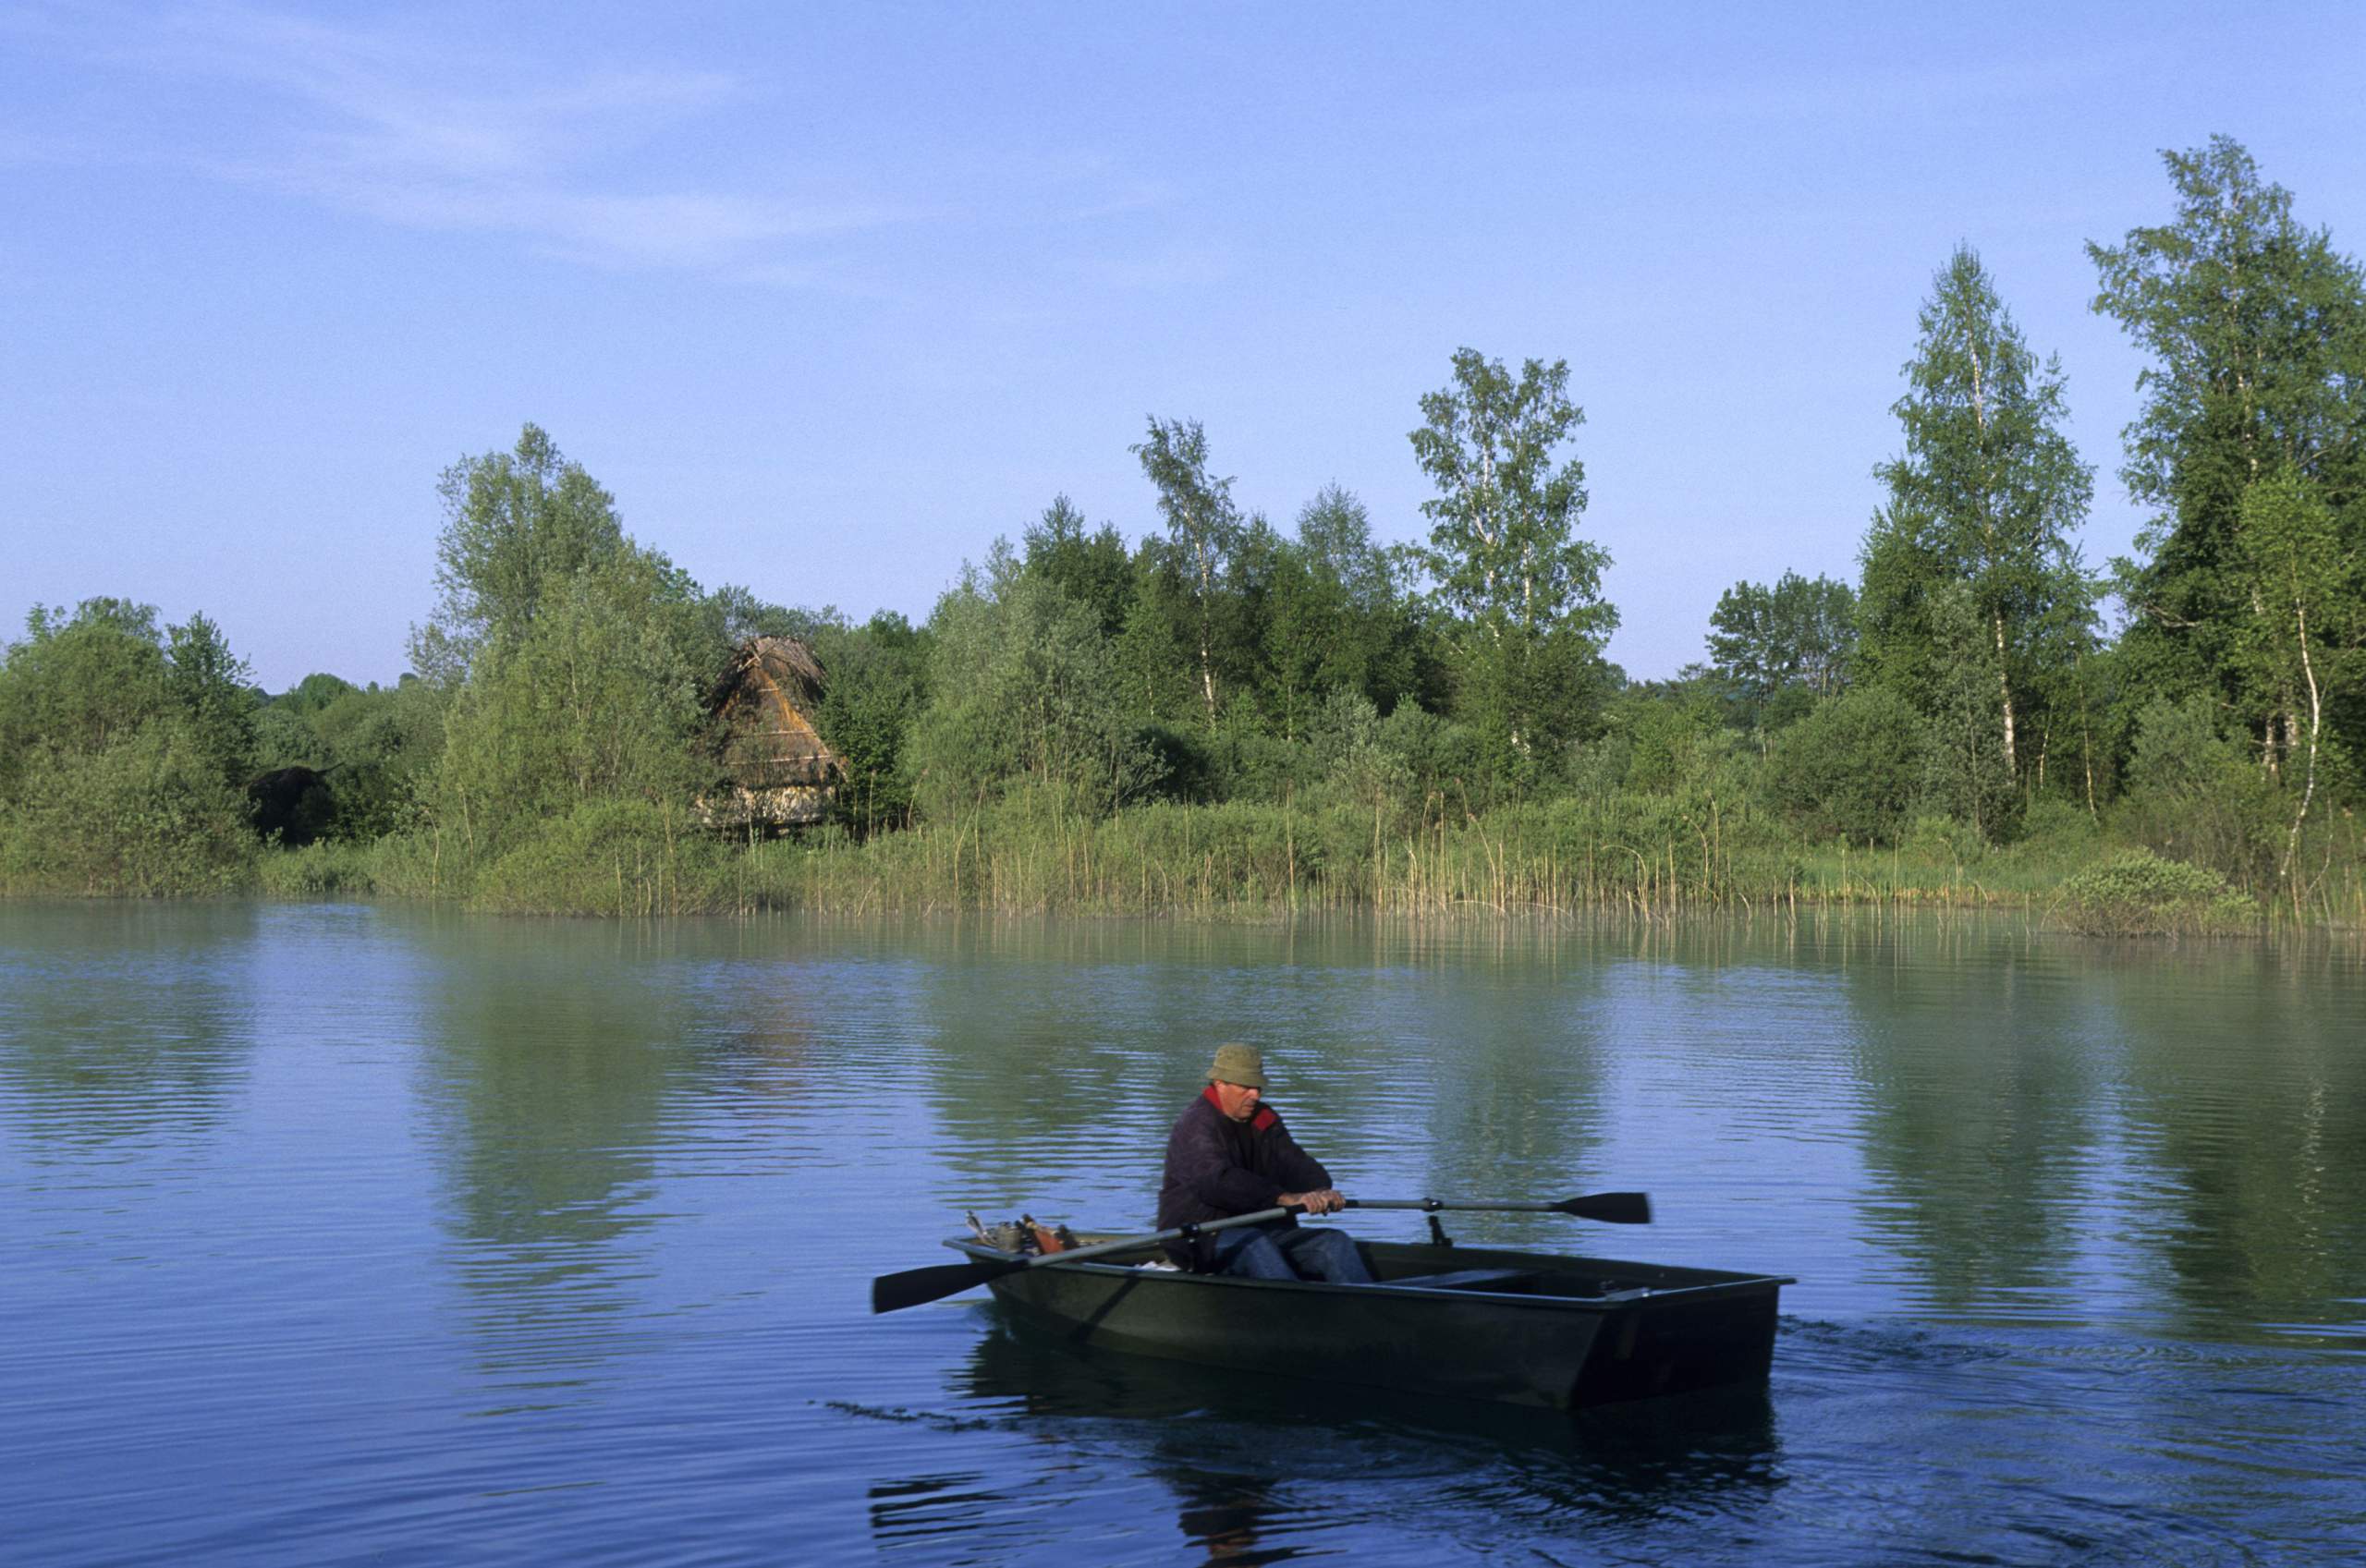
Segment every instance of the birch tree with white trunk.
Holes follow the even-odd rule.
[[[1159,493],[1158,507],[1192,602],[1196,668],[1208,726],[1214,728],[1219,704],[1215,653],[1217,597],[1242,534],[1244,522],[1231,496],[1232,478],[1217,478],[1209,472],[1207,439],[1199,420],[1161,420],[1152,416],[1145,441],[1130,448]]]
[[[1946,684],[1930,664],[1945,640],[1930,636],[1928,607],[1933,591],[1946,584],[1961,588],[1977,616],[2005,766],[2019,776],[2031,699],[2047,675],[2037,655],[2064,620],[2087,624],[2097,591],[2074,542],[2092,499],[2092,474],[2061,428],[2067,417],[2065,382],[2057,359],[2040,360],[2023,338],[1975,250],[1959,245],[1921,309],[1917,350],[1904,369],[1909,390],[1893,407],[1906,441],[1903,454],[1875,469],[1889,492],[1867,535],[1862,652],[1872,672],[1915,700]]]

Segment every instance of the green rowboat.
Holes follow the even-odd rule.
[[[1376,1242],[1357,1244],[1377,1283],[1352,1285],[1198,1275],[1149,1266],[1165,1260],[1156,1244],[1004,1273],[987,1282],[1016,1319],[1073,1343],[1240,1370],[1553,1409],[1574,1408],[1766,1380],[1775,1330],[1780,1277],[1480,1247]],[[982,1263],[1008,1265],[1015,1258],[968,1236],[945,1244]]]

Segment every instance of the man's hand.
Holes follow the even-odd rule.
[[[1327,1188],[1317,1191],[1280,1195],[1276,1201],[1280,1206],[1301,1208],[1309,1215],[1318,1215],[1340,1211],[1346,1205],[1346,1197],[1335,1189]]]

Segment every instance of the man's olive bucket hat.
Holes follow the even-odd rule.
[[[1219,1047],[1207,1076],[1210,1082],[1223,1082],[1263,1090],[1267,1086],[1261,1052],[1250,1045],[1228,1042]]]

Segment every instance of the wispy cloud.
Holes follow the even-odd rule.
[[[287,197],[423,233],[506,236],[532,255],[607,269],[677,272],[766,286],[876,298],[951,243],[998,260],[1036,252],[1038,273],[1127,291],[1187,286],[1224,277],[1232,264],[1220,255],[1179,253],[1154,232],[1190,194],[1099,149],[945,145],[901,166],[851,166],[844,154],[799,164],[776,79],[648,60],[622,68],[589,52],[435,31],[417,12],[364,21],[230,3],[165,6],[127,24],[121,11],[39,1],[0,12],[0,44],[70,87],[39,119],[0,97],[0,163],[157,168]],[[759,157],[762,173],[733,176],[731,159]]]
[[[828,274],[810,250],[813,241],[929,216],[926,208],[893,201],[726,188],[638,153],[657,138],[746,101],[748,86],[729,73],[685,69],[590,70],[555,79],[545,60],[530,84],[511,84],[515,57],[487,58],[471,79],[465,53],[405,33],[236,6],[213,6],[167,11],[135,28],[74,9],[18,12],[8,29],[22,42],[163,89],[230,89],[235,98],[200,91],[184,115],[118,115],[96,136],[39,137],[0,129],[0,157],[171,164],[213,178],[283,191],[394,224],[428,230],[514,234],[545,253],[607,267],[686,269],[767,283],[813,285]],[[644,171],[630,182],[610,172],[628,161]]]

